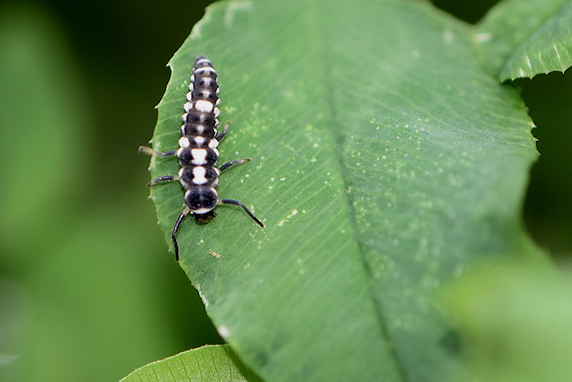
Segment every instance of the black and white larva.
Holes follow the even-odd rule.
[[[179,251],[176,236],[182,221],[189,214],[194,214],[198,222],[209,222],[215,215],[213,209],[220,204],[232,204],[242,207],[251,218],[262,227],[264,226],[241,201],[230,199],[219,199],[216,189],[221,172],[236,164],[248,162],[250,158],[230,161],[217,168],[218,153],[217,147],[220,141],[226,134],[230,123],[226,123],[222,132],[217,131],[219,110],[217,106],[220,100],[218,96],[219,89],[216,72],[211,62],[205,56],[197,55],[194,61],[194,66],[186,102],[184,106],[185,112],[182,117],[183,123],[181,130],[182,136],[179,140],[179,149],[165,152],[160,152],[145,146],[139,148],[140,152],[150,155],[157,155],[165,157],[178,157],[179,163],[181,167],[177,175],[169,175],[161,176],[149,183],[148,186],[153,186],[160,182],[179,181],[185,190],[184,200],[185,205],[174,225],[172,235],[176,260],[179,261]]]

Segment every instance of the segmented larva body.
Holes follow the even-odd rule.
[[[181,168],[178,174],[181,183],[185,190],[185,203],[190,209],[192,213],[199,215],[208,213],[214,209],[218,201],[218,195],[215,188],[218,184],[220,172],[216,166],[219,154],[217,148],[219,141],[226,134],[226,130],[219,134],[216,129],[219,123],[217,118],[220,112],[217,106],[220,100],[218,94],[217,74],[211,62],[203,56],[196,56],[187,98],[188,102],[183,105],[186,112],[182,117],[183,123],[181,130],[182,136],[179,140],[180,149],[176,152]]]
[[[195,215],[198,222],[207,222],[214,217],[214,208],[219,204],[231,204],[241,206],[258,225],[265,227],[250,211],[243,203],[232,199],[219,199],[216,189],[221,172],[236,164],[247,162],[250,158],[230,161],[217,168],[219,141],[225,136],[228,130],[228,122],[222,132],[217,131],[219,110],[217,106],[219,104],[217,74],[211,62],[204,56],[198,55],[195,60],[187,97],[188,102],[183,105],[185,112],[182,116],[183,124],[181,128],[182,136],[179,140],[179,150],[160,152],[144,146],[140,147],[140,151],[147,154],[168,157],[177,156],[181,167],[177,175],[170,175],[162,176],[150,182],[147,186],[152,186],[160,182],[171,181],[179,181],[185,190],[184,198],[185,205],[172,230],[172,236],[177,262],[179,257],[176,235],[184,217],[190,213]]]

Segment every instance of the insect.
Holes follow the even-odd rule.
[[[177,157],[181,167],[178,174],[161,176],[150,182],[147,186],[153,186],[159,183],[173,181],[179,181],[185,190],[184,199],[185,205],[174,225],[172,232],[172,237],[176,260],[179,261],[179,250],[176,236],[183,219],[189,214],[193,214],[199,223],[206,223],[215,217],[214,208],[219,204],[230,204],[240,206],[260,226],[265,227],[242,202],[231,199],[219,199],[216,189],[221,173],[236,164],[248,162],[250,158],[232,160],[217,168],[217,162],[219,154],[217,147],[228,131],[229,123],[226,123],[222,132],[218,132],[216,128],[219,124],[218,117],[220,111],[217,106],[220,100],[218,96],[219,90],[216,72],[210,60],[202,55],[197,55],[194,61],[194,65],[189,91],[186,96],[188,101],[183,105],[185,112],[182,116],[183,124],[180,129],[182,136],[179,140],[179,149],[170,151],[160,152],[144,145],[139,148],[139,152],[151,155],[158,155],[164,157]]]

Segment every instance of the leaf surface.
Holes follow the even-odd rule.
[[[248,205],[267,227],[260,229],[239,207],[217,206],[218,217],[206,225],[197,225],[190,216],[183,222],[178,237],[181,250],[181,265],[203,298],[207,311],[221,334],[246,364],[267,380],[335,380],[444,381],[459,370],[459,342],[437,307],[432,295],[445,281],[461,276],[470,265],[490,258],[536,253],[522,229],[520,211],[529,166],[537,155],[529,119],[515,89],[500,84],[484,70],[474,49],[472,28],[419,1],[290,1],[238,1],[213,4],[169,64],[174,72],[159,107],[159,119],[153,139],[155,149],[165,151],[177,148],[181,115],[194,57],[204,53],[216,67],[221,87],[221,121],[232,120],[231,130],[220,146],[220,163],[249,156],[252,161],[224,172],[218,189],[220,197],[237,199]],[[169,244],[171,229],[184,204],[180,185],[166,183],[150,190]],[[152,178],[178,172],[176,159],[152,158]]]
[[[227,345],[208,345],[200,348],[183,352],[176,355],[144,366],[136,370],[121,380],[121,382],[154,382],[158,381],[165,382],[186,381],[225,382],[229,381],[238,382],[258,382],[262,380],[258,377],[243,364]]]

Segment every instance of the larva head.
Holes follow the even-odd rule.
[[[186,205],[190,208],[191,212],[195,214],[204,214],[209,212],[215,208],[217,204],[218,200],[218,195],[215,189],[210,187],[202,187],[194,187],[188,190],[185,194],[185,201]]]

